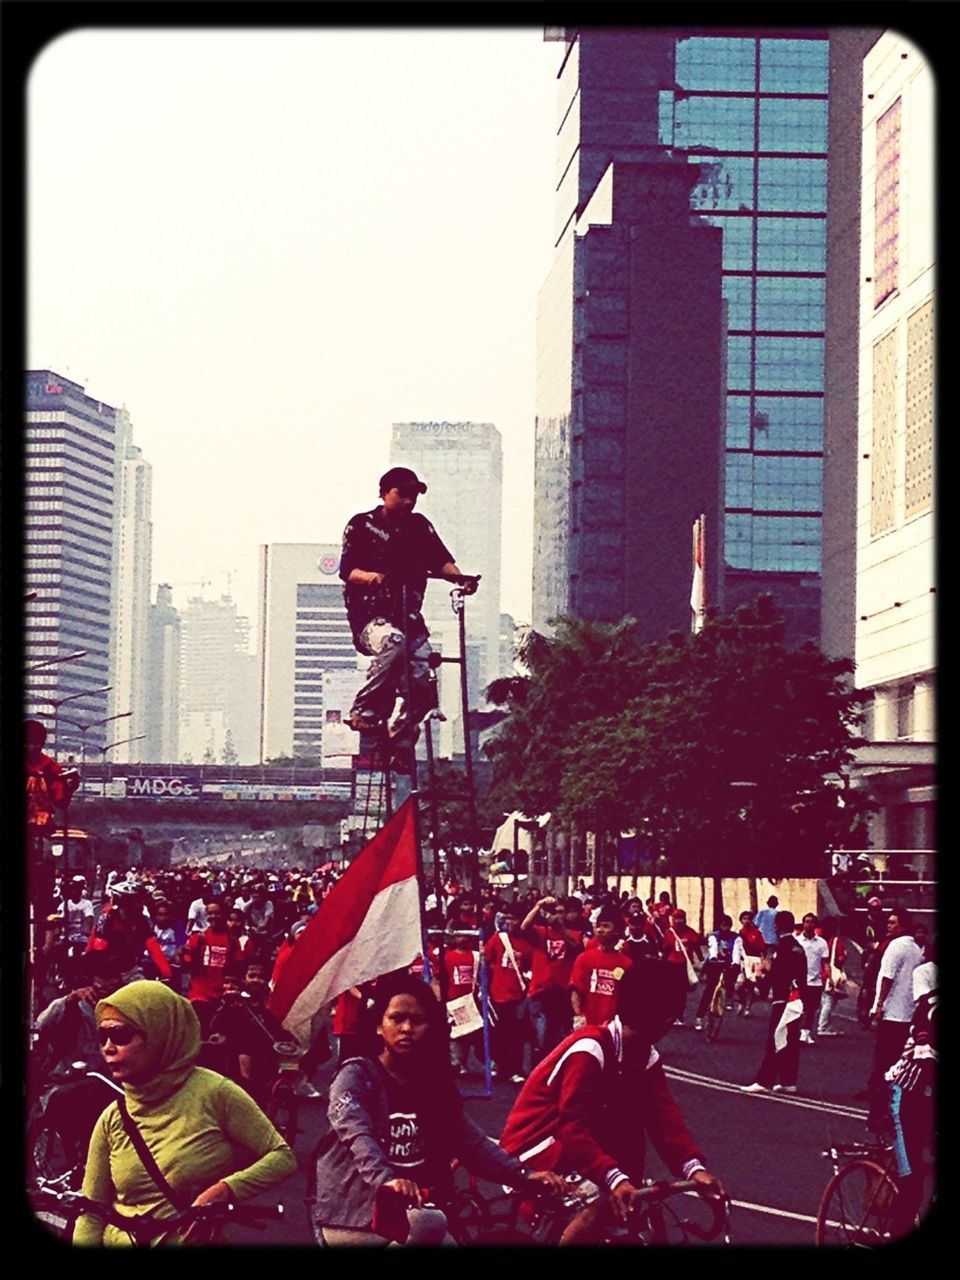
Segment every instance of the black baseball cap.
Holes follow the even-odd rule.
[[[379,484],[379,491],[381,495],[388,493],[391,489],[396,488],[402,491],[411,490],[421,494],[427,492],[427,485],[421,481],[414,471],[406,467],[398,466],[389,469],[381,478]]]

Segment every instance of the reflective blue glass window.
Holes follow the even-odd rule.
[[[725,275],[722,282],[723,294],[728,304],[727,315],[727,327],[731,330],[752,330],[752,277]]]
[[[803,457],[768,455],[755,455],[753,461],[753,505],[757,510],[776,511],[819,511],[822,506],[822,461],[820,457]]]
[[[821,218],[786,218],[765,217],[757,219],[757,269],[767,271],[825,271],[826,220]]]
[[[748,38],[708,37],[689,37],[677,39],[675,71],[677,85],[687,89],[749,91],[755,89],[756,73],[756,41]]]
[[[825,278],[759,277],[757,281],[757,307],[756,330],[804,331],[823,332],[825,325]]]
[[[750,372],[751,368],[750,353],[751,338],[747,337],[732,337],[727,338],[727,384],[729,388],[749,389],[751,382]]]
[[[753,499],[753,456],[749,454],[736,453],[726,455],[725,476],[725,490],[724,503],[727,508],[752,508],[754,504]]]
[[[723,239],[722,264],[725,270],[748,270],[752,268],[753,258],[753,219],[747,216],[735,217],[721,217],[707,214],[704,219],[708,224],[723,227]]]
[[[794,396],[763,396],[757,395],[754,407],[754,447],[775,450],[820,450],[823,446],[823,429],[824,403],[822,397]]]
[[[818,572],[820,568],[821,518],[812,516],[755,516],[743,514],[726,514],[724,523],[726,560],[732,567],[759,570]]]
[[[826,93],[828,89],[828,40],[779,39],[768,38],[760,40],[760,92],[809,93]]]
[[[755,105],[753,99],[703,97],[678,98],[675,107],[675,145],[686,148],[707,147],[723,150],[751,151],[755,149]]]
[[[726,443],[728,448],[746,448],[750,446],[750,408],[749,397],[742,395],[727,395]]]
[[[759,158],[758,165],[758,206],[761,210],[811,212],[824,212],[826,208],[826,159],[795,158]]]
[[[764,151],[799,152],[825,152],[827,148],[827,102],[822,99],[769,99],[760,101],[759,150]]]
[[[756,355],[755,385],[758,390],[804,390],[815,391],[823,389],[824,339],[820,338],[758,338],[756,340]]]
[[[755,160],[751,157],[718,157],[698,156],[689,158],[700,164],[700,179],[691,194],[691,207],[696,210],[730,210],[751,211],[755,205]]]

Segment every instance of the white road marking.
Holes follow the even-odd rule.
[[[807,1215],[767,1206],[733,1200],[730,1202],[732,1207],[815,1225],[818,1220],[816,1216]],[[829,1225],[838,1225],[832,1223]]]
[[[865,1120],[867,1115],[866,1109],[791,1095],[770,1092],[765,1094],[745,1095],[764,1098],[803,1109],[859,1120]],[[668,1077],[689,1084],[724,1092],[741,1094],[740,1086],[714,1078],[668,1066],[665,1070]]]

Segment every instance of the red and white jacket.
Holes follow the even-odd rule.
[[[533,1170],[576,1171],[610,1191],[627,1178],[636,1183],[643,1177],[644,1136],[648,1136],[661,1158],[676,1176],[689,1177],[694,1170],[703,1167],[703,1155],[687,1129],[681,1113],[670,1093],[658,1052],[653,1047],[640,1071],[624,1071],[622,1037],[618,1018],[605,1027],[586,1027],[565,1038],[529,1075],[509,1115],[499,1144]]]

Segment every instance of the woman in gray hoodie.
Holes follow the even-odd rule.
[[[377,980],[371,1017],[373,1036],[369,1055],[344,1061],[330,1089],[328,1115],[331,1128],[315,1150],[311,1218],[317,1243],[384,1245],[394,1242],[412,1244],[452,1243],[443,1212],[427,1205],[443,1204],[449,1194],[454,1158],[477,1175],[510,1186],[539,1192],[564,1186],[557,1174],[527,1173],[521,1164],[482,1132],[466,1114],[451,1072],[445,1011],[427,984],[405,972]]]

